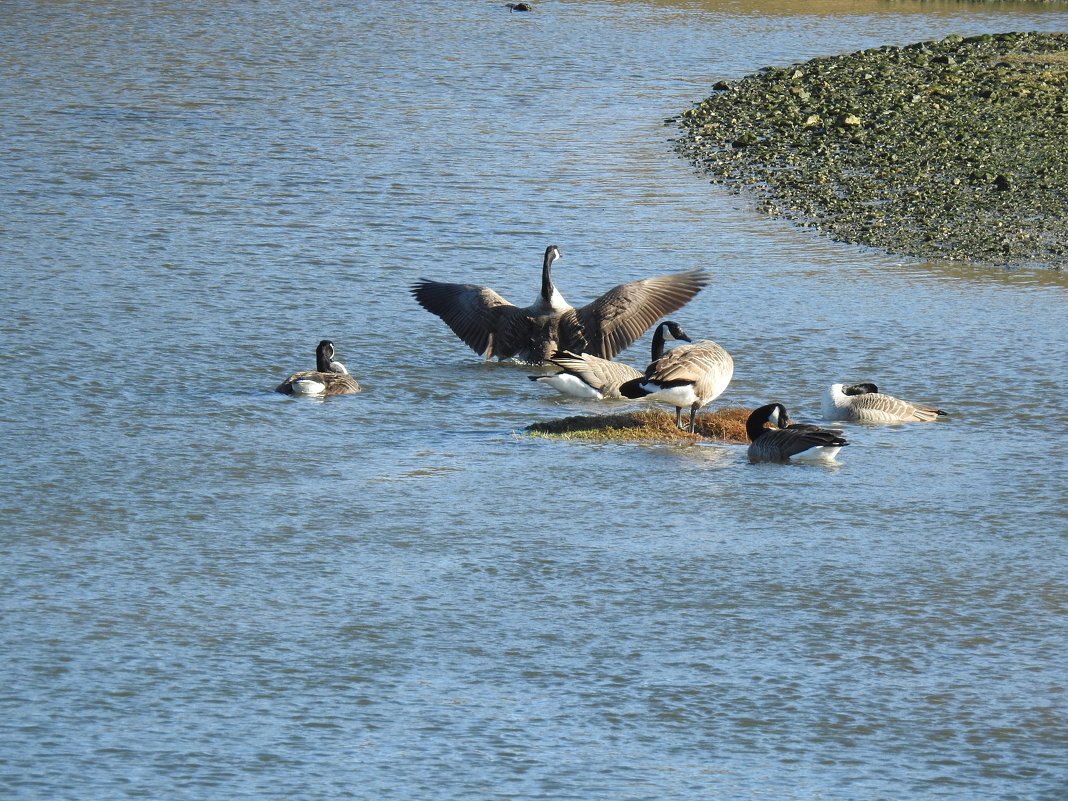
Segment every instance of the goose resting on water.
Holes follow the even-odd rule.
[[[623,398],[619,388],[624,382],[643,376],[640,371],[626,364],[603,359],[589,354],[578,354],[564,352],[551,359],[550,363],[563,371],[546,375],[530,375],[530,380],[545,384],[570,397],[596,400]],[[675,321],[664,321],[658,325],[654,333],[651,350],[651,360],[656,361],[664,354],[665,339],[692,341]]]
[[[544,252],[541,292],[534,304],[523,308],[514,306],[490,288],[472,284],[459,284],[422,280],[411,286],[411,292],[419,304],[442,319],[462,341],[486,359],[495,357],[501,360],[515,357],[532,364],[544,363],[559,352],[588,353],[608,360],[631,344],[659,319],[685,305],[709,282],[709,275],[701,269],[634,281],[616,286],[591,303],[576,309],[566,302],[551,280],[551,265],[560,255],[558,247],[551,245]]]
[[[624,397],[635,399],[641,398],[668,403],[676,407],[676,425],[681,428],[682,407],[690,407],[689,432],[695,434],[695,417],[698,409],[712,401],[724,391],[733,376],[733,359],[718,343],[706,339],[692,344],[675,347],[660,358],[650,363],[642,376],[626,382],[619,389]]]
[[[880,393],[874,383],[867,382],[852,385],[832,384],[824,395],[822,405],[824,419],[881,423],[895,423],[919,421],[931,421],[947,413],[932,406],[905,401]]]
[[[746,454],[751,462],[775,462],[817,460],[832,460],[848,442],[841,436],[842,432],[822,428],[809,424],[791,424],[785,407],[780,403],[772,403],[754,410],[747,419],[746,430],[751,442]]]
[[[321,340],[316,349],[316,371],[301,371],[290,376],[276,388],[277,392],[289,395],[337,395],[357,393],[361,391],[357,382],[349,375],[347,370],[341,362],[334,360],[335,350],[331,340]]]

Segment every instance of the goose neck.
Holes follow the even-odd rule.
[[[316,353],[316,368],[318,372],[331,372],[330,365],[333,354],[333,348],[325,344],[321,343],[317,348]]]
[[[651,361],[657,361],[663,356],[665,347],[665,336],[666,324],[661,323],[655,330],[652,342],[651,355]]]
[[[551,278],[551,267],[554,260],[554,252],[550,249],[545,254],[543,262],[542,275],[541,298],[547,303],[551,304],[556,290]]]

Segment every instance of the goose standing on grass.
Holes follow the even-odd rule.
[[[920,421],[932,421],[947,413],[935,407],[902,400],[880,393],[874,383],[867,382],[850,385],[836,384],[831,385],[824,395],[822,403],[824,419],[835,420],[880,423],[896,423]]]
[[[548,385],[564,395],[575,398],[596,400],[623,398],[619,388],[625,382],[643,376],[642,372],[628,365],[604,359],[588,354],[577,354],[565,352],[550,359],[550,363],[563,371],[546,375],[530,375],[530,380]],[[663,356],[666,340],[692,341],[675,321],[663,321],[657,327],[654,333],[651,350],[651,362]]]
[[[316,370],[298,372],[289,377],[276,388],[277,392],[289,395],[337,395],[357,393],[361,391],[357,382],[349,374],[342,362],[334,360],[335,350],[331,340],[321,340],[316,349]]]
[[[486,359],[495,357],[501,360],[516,357],[533,365],[545,362],[559,352],[588,353],[609,360],[636,340],[658,320],[689,302],[709,282],[709,275],[701,269],[634,281],[616,286],[591,303],[576,309],[566,302],[551,280],[551,265],[561,255],[556,245],[545,249],[542,271],[541,293],[533,305],[517,308],[489,287],[422,280],[411,286],[411,292],[421,306],[441,318],[461,340]]]
[[[683,407],[690,407],[689,431],[694,434],[696,411],[722,394],[733,376],[733,359],[717,342],[702,340],[695,343],[676,347],[648,365],[644,374],[621,385],[620,390],[623,397],[664,402],[676,407],[676,426],[682,429],[681,416]]]
[[[821,461],[833,460],[843,446],[848,444],[840,431],[825,429],[809,424],[791,424],[785,406],[780,403],[772,403],[754,410],[747,419],[746,430],[751,442],[747,454],[751,462]]]

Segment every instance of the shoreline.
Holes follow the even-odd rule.
[[[679,126],[683,135],[673,141],[677,152],[713,181],[754,195],[760,209],[849,243],[866,245],[903,256],[1011,267],[1039,266],[1061,271],[1068,263],[1068,135],[1068,34],[1006,33],[875,48],[839,56],[822,57],[785,68],[767,68],[736,81],[717,81],[713,95],[665,123]]]

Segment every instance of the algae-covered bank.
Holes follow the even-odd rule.
[[[659,443],[682,444],[708,440],[733,444],[745,444],[749,442],[744,425],[751,410],[731,407],[725,407],[712,412],[701,412],[696,419],[696,433],[680,430],[676,425],[674,415],[659,409],[650,409],[612,414],[576,416],[531,424],[526,430],[533,435],[561,439],[574,439],[590,441]]]
[[[901,255],[1012,266],[1039,265],[1061,270],[1068,262],[1068,34],[1008,33],[876,48],[847,55],[820,58],[789,68],[771,68],[733,82],[715,83],[715,94],[668,123],[679,123],[684,134],[674,142],[678,151],[718,182],[750,187],[767,211],[821,230],[838,240],[868,245]]]

